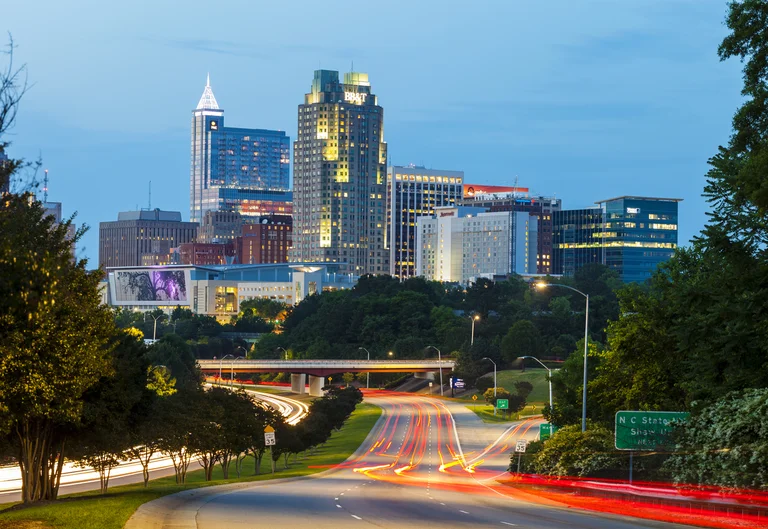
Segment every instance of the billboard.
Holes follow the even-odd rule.
[[[498,193],[511,193],[515,192],[520,193],[528,193],[529,189],[521,187],[507,186],[479,185],[471,184],[463,184],[463,194],[464,198],[471,198],[477,195],[484,195]]]
[[[166,270],[148,269],[146,270],[120,271],[114,272],[115,301],[119,303],[132,302],[176,302],[187,303],[187,280],[185,270]]]

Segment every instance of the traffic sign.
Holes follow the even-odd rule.
[[[466,385],[464,380],[463,379],[455,378],[450,379],[452,383],[452,387],[456,389],[465,389]]]
[[[474,395],[472,395],[472,400],[474,401],[478,400],[476,399],[478,398],[476,394]]]
[[[671,433],[675,425],[686,421],[691,414],[684,412],[647,411],[618,411],[615,418],[615,447],[620,450],[655,450],[668,447],[672,444]]]
[[[527,446],[527,440],[525,439],[520,439],[516,441],[515,452],[518,453],[525,453]]]
[[[265,442],[265,446],[274,446],[276,443],[275,429],[271,425],[267,425],[264,430]]]
[[[540,425],[540,440],[545,440],[550,438],[559,428],[551,423],[544,423]]]
[[[497,399],[496,404],[496,408],[499,409],[509,409],[509,400],[507,399]]]

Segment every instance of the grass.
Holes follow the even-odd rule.
[[[547,374],[546,370],[542,368],[527,368],[525,372],[518,370],[520,369],[497,371],[497,383],[498,387],[502,387],[511,393],[515,392],[515,383],[521,381],[527,381],[532,384],[533,389],[527,400],[531,403],[543,403],[549,401],[549,387],[547,379],[546,381]],[[493,378],[493,373],[484,376],[490,377],[491,383]],[[481,395],[478,399],[482,399]]]
[[[530,416],[540,415],[543,407],[543,403],[533,403],[529,404],[518,413],[507,413],[506,417],[500,409],[494,417],[493,411],[493,407],[483,402],[482,404],[474,405],[465,405],[486,423],[512,422]]]
[[[314,455],[305,457],[296,463],[290,463],[288,469],[283,469],[282,459],[277,462],[277,473],[269,474],[269,461],[262,461],[262,471],[267,473],[257,476],[253,475],[254,461],[252,457],[245,459],[243,477],[224,480],[219,465],[215,469],[212,482],[205,482],[202,470],[190,471],[187,475],[187,484],[177,485],[173,476],[151,480],[147,489],[141,484],[128,485],[110,488],[108,494],[100,495],[97,491],[68,495],[55,502],[42,503],[26,507],[12,504],[0,505],[0,529],[44,529],[53,528],[76,529],[121,529],[140,505],[163,496],[193,488],[237,482],[255,481],[304,476],[320,472],[347,459],[362,443],[381,414],[381,409],[371,404],[361,403],[357,407],[340,432],[334,433],[326,444],[319,448]],[[193,462],[190,469],[200,466]],[[229,476],[235,476],[232,469]]]

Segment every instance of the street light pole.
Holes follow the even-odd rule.
[[[161,315],[155,316],[151,314],[148,315],[153,318],[154,322],[153,337],[153,342],[156,341],[156,335],[157,323],[158,319],[162,318],[163,317],[167,315],[163,313]],[[145,313],[144,316],[144,321],[146,321],[146,317],[147,313]]]
[[[369,389],[369,387],[370,371],[366,372],[366,389]],[[368,361],[370,361],[370,352],[364,347],[359,347],[358,350],[362,350],[366,351]]]
[[[243,356],[240,356],[233,358],[231,362],[231,378],[230,385],[233,386],[234,384],[234,364],[236,360],[242,359],[246,358]]]
[[[585,314],[584,352],[583,386],[582,399],[582,420],[581,422],[582,432],[586,431],[586,417],[587,395],[587,373],[588,345],[588,328],[589,306],[589,295],[575,288],[563,284],[541,283],[536,283],[536,287],[543,288],[549,286],[561,287],[569,289],[578,293],[585,297],[586,301]]]
[[[438,353],[439,368],[440,378],[440,393],[442,397],[444,395],[443,391],[443,377],[442,370],[441,351],[436,347],[431,345],[427,347],[430,348],[435,349]]]
[[[475,315],[471,317],[472,326],[471,327],[471,346],[473,346],[474,342],[474,335],[475,321],[477,321],[480,319],[479,315]]]
[[[279,347],[278,345],[277,349],[282,350],[285,354],[285,360],[288,360],[288,354],[287,350],[282,347]]]
[[[549,395],[550,413],[552,413],[553,407],[552,389],[551,374],[551,370],[537,358],[532,356],[522,356],[517,359],[532,359],[536,361],[546,369],[548,373],[549,385]]]
[[[484,357],[480,360],[487,360],[491,362],[493,364],[494,368],[494,398],[496,398],[497,394],[497,367],[495,362],[489,358],[488,357]],[[496,414],[496,406],[494,403],[494,417]]]
[[[219,384],[221,384],[222,372],[222,368],[223,360],[229,358],[227,357],[231,358],[234,356],[231,354],[227,354],[220,359],[219,378]]]

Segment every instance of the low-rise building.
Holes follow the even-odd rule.
[[[352,288],[356,284],[358,277],[347,274],[339,274],[335,265],[317,264],[265,264],[261,265],[237,265],[213,266],[175,265],[159,267],[120,267],[108,269],[108,305],[131,310],[148,311],[158,309],[171,310],[177,306],[187,308],[197,314],[204,314],[226,319],[239,312],[239,302],[255,298],[267,298],[293,305],[313,294],[327,291]]]

